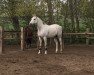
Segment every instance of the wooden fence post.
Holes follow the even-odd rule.
[[[88,39],[89,35],[87,34],[86,35],[86,45],[89,45],[89,37]],[[88,27],[86,30],[86,33],[88,33],[90,32],[90,29]]]
[[[25,46],[25,45],[24,42],[25,44],[24,39],[24,29],[25,28],[21,27],[21,50],[24,50]]]
[[[1,25],[0,27],[0,54],[2,54],[3,48],[3,29]]]

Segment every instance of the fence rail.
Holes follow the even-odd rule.
[[[64,35],[94,35],[94,33],[64,33]]]

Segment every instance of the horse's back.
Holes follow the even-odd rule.
[[[58,32],[62,32],[62,27],[60,25],[56,24],[52,24],[51,26],[50,24],[50,29],[51,27],[54,31],[54,29]]]
[[[62,37],[62,27],[60,25],[56,24],[53,24],[49,26],[49,34],[51,35],[52,34],[54,36]]]

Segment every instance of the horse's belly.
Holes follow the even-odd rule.
[[[53,37],[57,35],[57,31],[53,30],[49,30],[48,35],[46,36],[51,37]]]
[[[40,31],[42,32],[38,32],[38,36],[41,37],[46,37],[47,36],[47,32],[46,32]]]
[[[38,35],[40,37],[49,37],[47,38],[52,37],[56,36],[56,32],[55,31],[53,32],[49,31],[51,32],[39,32]]]

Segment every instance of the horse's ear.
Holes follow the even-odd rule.
[[[36,16],[36,14],[33,14],[33,16]]]

